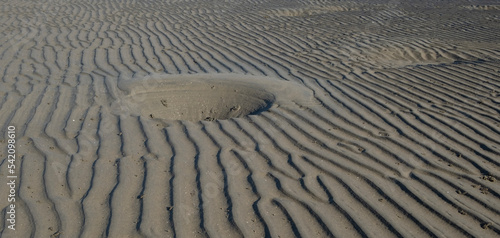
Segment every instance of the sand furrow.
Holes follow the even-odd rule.
[[[324,176],[328,176],[328,180],[332,180],[330,183],[324,180],[327,187],[331,186],[336,188],[335,190],[332,188],[328,191],[335,191],[333,197],[342,196],[336,200],[345,204],[341,205],[350,209],[360,209],[364,210],[362,217],[369,218],[371,224],[377,224],[374,228],[366,229],[378,234],[389,237],[397,236],[401,236],[399,232],[388,222],[384,216],[377,211],[375,207],[370,204],[361,196],[339,176],[345,175],[345,172],[339,173],[333,169],[334,172],[330,171],[332,165],[324,162],[327,160],[318,160],[313,157],[302,157],[302,160],[309,165],[324,173]],[[359,181],[359,177],[348,176],[347,181],[354,179]],[[338,186],[330,185],[332,181]],[[358,218],[362,220],[363,222],[363,218]],[[351,173],[355,175],[355,172]],[[382,228],[379,231],[378,228]]]
[[[19,95],[16,93],[5,93],[3,97],[2,107],[0,109],[0,122],[3,122],[2,130],[6,130],[6,127],[11,123],[12,119],[15,115],[16,111],[11,110],[7,109],[11,107],[16,107],[16,108],[20,106],[23,100],[23,98]]]
[[[295,134],[290,134],[292,133],[287,131],[290,130],[295,133],[296,128],[289,126],[285,128],[281,128],[276,124],[265,119],[261,119],[260,123],[270,123],[273,127],[272,133],[273,141],[273,147],[277,148],[280,150],[286,151],[285,150],[293,152],[293,154],[304,154],[304,153],[320,158],[338,166],[339,166],[346,171],[352,172],[355,166],[356,167],[363,170],[367,173],[376,175],[381,176],[380,172],[358,161],[350,159],[350,158],[342,154],[337,152],[332,155],[343,157],[345,159],[342,163],[338,161],[333,159],[328,152],[332,153],[336,151],[334,151],[323,148],[317,144],[312,141],[310,143],[314,145],[305,146],[297,142],[297,140],[293,138]],[[317,150],[319,146],[323,150]]]
[[[34,87],[33,91],[24,99],[9,124],[16,124],[25,125],[25,127],[21,129],[20,133],[22,137],[23,136],[39,135],[43,130],[50,119],[50,115],[52,111],[56,106],[57,101],[57,96],[54,95],[56,90],[52,87],[42,86],[39,87]],[[19,114],[28,114],[29,118],[25,116],[20,118]]]
[[[479,111],[484,113],[488,113],[490,112],[481,107],[478,107],[476,100],[473,95],[467,95],[463,94],[460,90],[454,90],[454,87],[444,87],[444,83],[440,84],[435,82],[436,78],[432,76],[420,73],[420,71],[409,71],[412,73],[409,73],[410,77],[418,77],[419,80],[424,78],[429,79],[424,81],[424,85],[427,84],[430,89],[432,86],[432,90],[439,90],[440,92],[444,92],[444,94],[452,95],[453,101],[458,102],[459,106],[463,107],[467,107],[470,111]]]
[[[351,132],[340,129],[335,125],[330,123],[325,122],[325,119],[316,114],[310,112],[300,115],[297,113],[287,109],[283,110],[292,117],[299,120],[294,120],[296,122],[301,119],[308,127],[312,127],[316,132],[319,137],[324,137],[321,141],[325,142],[333,143],[337,142],[337,146],[343,147],[355,153],[359,154],[363,153],[367,150],[375,150],[378,156],[381,153],[388,158],[392,158],[398,161],[397,163],[401,163],[411,168],[414,166],[408,161],[404,161],[398,154],[409,150],[401,144],[389,139],[385,140],[384,143],[380,143],[380,141],[375,138],[363,138]]]
[[[441,224],[445,224],[450,227],[455,234],[454,235],[458,236],[475,237],[471,233],[466,230],[471,230],[465,225],[467,224],[462,221],[458,224],[449,219],[454,218],[451,214],[460,212],[454,209],[452,210],[448,207],[444,208],[442,204],[436,204],[438,199],[421,200],[423,199],[419,197],[414,193],[419,193],[419,194],[423,191],[421,190],[412,191],[408,186],[396,181],[396,182],[405,193],[420,204],[424,208],[429,211],[432,215],[436,217],[435,221],[436,220],[441,220]],[[440,209],[436,209],[439,205]]]
[[[423,112],[423,114],[428,118],[433,120],[440,127],[449,128],[448,131],[454,135],[446,135],[447,137],[454,138],[461,143],[463,147],[469,149],[473,151],[478,155],[489,160],[489,158],[494,158],[500,155],[497,151],[490,149],[486,144],[494,143],[497,142],[493,140],[488,142],[485,144],[480,140],[489,138],[485,135],[481,135],[481,133],[476,130],[472,130],[473,137],[468,135],[468,134],[461,125],[455,122],[451,123],[447,120],[443,119],[438,115],[433,115]],[[498,162],[490,161],[498,166]]]
[[[430,189],[440,198],[438,199],[434,199],[438,201],[441,200],[447,204],[445,205],[437,205],[443,207],[448,206],[451,210],[455,209],[461,214],[466,213],[464,214],[469,214],[470,219],[475,221],[471,222],[472,223],[481,224],[487,221],[495,220],[498,214],[490,214],[490,209],[477,209],[471,210],[470,208],[462,206],[463,202],[459,199],[453,197],[461,195],[457,193],[449,193],[447,190],[446,194],[440,191],[435,187],[441,187],[433,181],[432,185],[427,181],[414,174],[414,179],[418,182]],[[499,230],[495,226],[498,224],[494,224],[492,228],[491,227],[491,231],[498,234]],[[462,227],[466,227],[470,230],[472,228],[465,225],[460,226]],[[487,236],[484,234],[476,234],[476,236]],[[456,199],[456,202],[452,201]]]
[[[456,95],[461,97],[464,101],[469,102],[470,105],[472,103],[477,104],[481,104],[479,101],[477,97],[478,93],[477,95],[476,93],[481,90],[465,90],[462,88],[455,85],[457,84],[445,82],[439,80],[438,76],[439,75],[434,72],[433,71],[431,76],[431,74],[426,74],[425,70],[420,70],[419,72],[424,74],[429,77],[426,78],[431,78],[431,84],[438,85],[447,85],[446,89],[452,93],[456,94]],[[474,105],[476,109],[477,108],[483,109],[483,111],[490,112],[495,111],[495,108],[490,106],[486,104],[482,104],[483,105]]]
[[[346,230],[350,231],[349,236],[356,236],[357,232],[350,227],[351,224],[337,210],[330,207],[328,203],[320,200],[311,194],[306,192],[305,190],[297,189],[299,186],[298,182],[287,178],[276,173],[271,173],[271,176],[274,180],[277,186],[285,196],[293,199],[283,199],[279,198],[273,201],[279,203],[284,211],[290,211],[286,213],[292,214],[289,219],[292,220],[297,220],[297,227],[298,233],[323,237],[328,237],[337,236],[344,233]],[[302,215],[293,215],[293,213],[299,212],[302,208],[305,211],[301,211]],[[339,218],[334,221],[326,218],[331,216]],[[296,203],[294,207],[289,205]],[[303,226],[302,224],[307,224],[307,226]]]
[[[172,204],[172,210],[174,223],[175,234],[181,236],[188,236],[192,237],[199,236],[206,236],[205,229],[202,222],[202,215],[199,210],[200,206],[199,193],[202,193],[197,188],[197,177],[199,176],[196,171],[194,158],[200,153],[196,149],[195,145],[190,140],[188,135],[186,135],[186,128],[182,125],[178,125],[167,129],[169,136],[177,139],[169,141],[173,147],[175,152],[172,158],[173,173],[175,174],[170,190],[173,197]],[[185,171],[190,171],[189,173]]]
[[[58,87],[58,96],[55,101],[56,101],[54,112],[48,122],[44,128],[44,132],[55,141],[57,146],[57,150],[61,150],[69,154],[73,154],[76,150],[76,146],[72,140],[74,138],[67,138],[63,131],[64,127],[68,121],[74,122],[75,119],[70,119],[70,115],[72,114],[72,110],[67,102],[73,104],[76,99],[74,91],[69,88],[63,87]]]
[[[243,44],[239,43],[233,43],[233,37],[224,37],[226,38],[220,37],[221,33],[214,34],[212,33],[207,33],[211,37],[207,37],[207,41],[211,39],[214,43],[214,48],[218,50],[223,56],[226,60],[232,64],[236,65],[240,68],[246,73],[247,72],[253,75],[266,75],[263,69],[257,66],[259,64],[254,63],[253,59],[249,59],[239,52],[240,51],[239,46]],[[217,42],[221,42],[218,45]],[[228,41],[227,39],[231,39]]]
[[[377,133],[380,137],[381,133],[386,135],[381,137],[389,141],[393,144],[395,144],[399,147],[402,147],[403,151],[407,151],[416,156],[407,162],[399,160],[398,163],[402,163],[407,165],[410,164],[416,164],[422,166],[423,161],[426,165],[430,165],[436,168],[440,167],[446,171],[450,170],[445,166],[433,163],[428,162],[430,161],[419,154],[423,153],[420,151],[423,149],[438,156],[442,160],[449,161],[446,157],[441,154],[437,154],[434,150],[436,145],[434,144],[422,143],[416,142],[419,141],[407,136],[398,138],[401,142],[397,142],[390,138],[388,133],[384,131]],[[409,148],[417,146],[415,144],[420,146],[412,149]],[[436,136],[436,133],[433,133],[432,136]],[[334,128],[338,126],[330,125]],[[380,146],[386,147],[382,143]],[[397,149],[397,148],[391,148],[391,150]],[[321,118],[317,113],[316,116]],[[419,160],[416,161],[415,162],[414,158]],[[388,124],[392,126],[395,124]],[[368,133],[372,135],[375,133]],[[389,119],[390,120],[385,122],[393,121]],[[456,165],[460,167],[462,165]],[[391,129],[387,131],[392,131]],[[406,122],[403,124],[407,124]],[[343,94],[346,95],[346,93]],[[403,144],[400,143],[403,142]]]
[[[109,205],[110,201],[110,194],[117,183],[118,170],[117,169],[117,159],[121,157],[120,146],[121,140],[119,136],[118,119],[106,112],[100,111],[97,115],[98,125],[97,138],[87,137],[82,138],[83,145],[88,146],[81,148],[91,152],[95,147],[96,155],[88,158],[93,158],[91,169],[90,180],[88,187],[82,187],[86,191],[80,201],[85,218],[82,224],[82,229],[81,236],[101,236],[106,235],[108,229],[111,209]]]
[[[416,123],[425,125],[431,127],[434,131],[438,130],[436,126],[433,126],[425,121],[421,116],[410,117],[410,118],[404,114],[398,114],[400,113],[396,114],[396,119],[397,121],[395,123],[398,121],[402,122],[407,125],[408,125],[413,128],[418,128],[410,121],[416,121]],[[456,166],[464,168],[462,166],[457,164],[458,163],[452,163]],[[425,133],[422,133],[422,131],[417,129],[415,130],[420,131],[420,134],[425,136]],[[403,130],[401,126],[399,130],[401,131]],[[393,119],[388,119],[391,121],[393,121]],[[373,92],[371,89],[369,90]]]
[[[466,176],[463,177],[465,181],[462,183],[456,183],[451,182],[451,177],[439,174],[427,173],[428,176],[436,178],[438,181],[443,183],[454,189],[456,194],[466,197],[465,199],[471,199],[482,207],[476,209],[485,211],[486,209],[486,213],[491,213],[487,215],[498,215],[499,213],[498,209],[493,207],[491,201],[487,195],[490,194],[494,197],[499,197],[498,194],[488,192],[491,185],[487,183],[488,176],[484,176],[478,179],[474,178],[470,178]],[[460,204],[465,204],[465,202],[462,202],[462,198],[460,198]],[[471,185],[469,186],[463,186],[465,185]]]
[[[288,150],[283,147],[279,146],[274,136],[275,130],[265,130],[256,122],[252,121],[252,123],[238,123],[238,127],[245,135],[251,139],[251,143],[255,143],[256,150],[257,154],[251,153],[248,155],[250,159],[254,159],[254,157],[264,160],[269,167],[291,177],[296,177],[300,174],[294,167],[287,164],[285,158],[289,158],[290,154]],[[246,149],[250,143],[248,139],[243,142],[242,146]]]
[[[468,80],[471,78],[475,78],[476,80],[485,81],[483,77],[479,77],[475,75],[467,75],[462,72],[456,72],[457,70],[460,71],[462,67],[458,68],[459,67],[433,67],[434,70],[433,73],[441,76],[449,80],[453,80],[453,85],[455,85],[459,90],[464,92],[468,91],[472,91],[475,95],[487,95],[491,92],[491,88],[486,87],[483,85],[479,85],[472,80]],[[462,68],[467,69],[467,66]],[[430,71],[427,68],[426,71]]]
[[[294,141],[299,149],[308,148],[304,150],[308,150],[313,151],[317,153],[326,150],[327,154],[333,155],[340,157],[346,159],[360,167],[366,168],[378,174],[396,174],[399,172],[384,162],[375,158],[368,153],[364,153],[363,156],[368,158],[359,159],[360,155],[359,154],[364,152],[364,148],[356,146],[356,144],[351,143],[348,141],[344,141],[336,143],[336,148],[331,148],[335,145],[330,144],[330,140],[320,138],[314,135],[311,130],[307,126],[307,122],[301,125],[306,128],[300,127],[291,120],[287,118],[276,115],[276,120],[280,119],[290,125],[289,127],[281,128],[276,124],[272,124],[280,129],[285,136],[289,138],[296,138],[296,134],[303,134],[311,143],[303,143],[300,144]]]
[[[163,132],[155,129],[159,128],[159,124],[142,119],[140,119],[141,127],[144,131],[144,138],[148,139],[143,143],[149,153],[143,156],[144,164],[144,180],[142,186],[142,190],[137,198],[141,200],[142,211],[139,218],[141,222],[137,227],[146,236],[173,236],[173,225],[168,218],[169,216],[171,204],[169,190],[169,179],[173,176],[170,172],[170,158],[174,154]]]
[[[137,135],[143,134],[137,118],[129,118],[127,119],[120,119],[118,123],[122,141],[121,157],[116,160],[115,165],[117,169],[117,181],[109,195],[110,216],[108,226],[106,230],[106,234],[117,234],[117,236],[125,236],[126,234],[134,236],[138,236],[137,231],[140,227],[143,208],[143,201],[142,201],[145,179],[147,171],[144,158],[142,156],[146,153],[144,147],[144,139]],[[128,229],[124,229],[118,224],[127,224]],[[127,207],[126,211],[121,207]],[[115,194],[121,194],[116,197]]]
[[[20,169],[25,171],[21,171],[23,183],[26,189],[20,190],[20,196],[32,216],[30,220],[36,221],[40,220],[40,222],[28,225],[24,225],[28,234],[32,232],[42,236],[49,236],[61,229],[60,225],[60,221],[53,202],[49,200],[44,182],[44,173],[47,168],[45,158],[37,152],[32,154],[28,154],[23,157],[23,165]],[[44,203],[44,206],[40,206],[39,203]]]
[[[450,112],[462,113],[471,114],[478,114],[482,115],[486,117],[491,117],[491,115],[487,115],[479,111],[473,106],[468,105],[464,104],[465,101],[456,96],[452,94],[447,90],[438,85],[433,85],[432,87],[426,82],[421,79],[423,78],[415,78],[415,75],[412,75],[404,73],[391,74],[396,76],[390,76],[390,78],[397,77],[405,77],[410,80],[409,89],[413,91],[418,90],[418,92],[414,92],[417,96],[425,100],[422,102],[435,107],[438,105],[442,105],[444,107],[448,107],[448,105],[452,105],[453,109],[447,111]],[[428,98],[426,100],[423,98]],[[412,78],[415,80],[411,80]],[[434,98],[434,100],[430,99]]]
[[[242,173],[241,168],[238,164],[236,158],[228,159],[231,158],[229,150],[221,148],[221,144],[228,146],[227,138],[217,140],[215,136],[216,134],[209,133],[207,126],[210,125],[204,125],[201,129],[202,131],[212,142],[218,148],[215,156],[217,160],[212,162],[213,168],[218,168],[222,172],[220,177],[212,173],[209,175],[213,181],[212,184],[206,185],[215,187],[216,184],[219,190],[223,191],[223,194],[216,195],[214,187],[209,195],[212,199],[212,201],[217,200],[224,203],[224,206],[221,206],[221,209],[226,208],[225,216],[231,226],[233,226],[232,232],[232,236],[240,236],[244,235],[241,229],[245,227],[240,220],[238,223],[235,217],[239,217],[237,212],[233,209],[239,199],[233,199],[234,193],[231,194],[229,191],[234,189],[234,185],[229,188],[229,176],[236,176],[240,179],[246,177],[240,173]],[[257,220],[253,214],[247,214],[247,221],[254,218],[254,222]],[[215,196],[221,196],[217,199],[215,199]],[[219,134],[219,130],[214,131]],[[241,194],[236,193],[239,197]],[[221,138],[220,134],[217,138]],[[220,140],[222,143],[217,142]],[[230,230],[227,227],[226,230]]]
[[[254,157],[248,157],[244,158],[242,154],[235,152],[234,155],[243,165],[245,169],[249,170],[249,175],[247,176],[247,180],[250,184],[252,190],[259,198],[252,205],[252,207],[257,216],[265,223],[265,236],[284,236],[291,237],[293,233],[293,228],[283,216],[284,215],[280,209],[272,203],[272,199],[280,193],[274,185],[269,182],[271,178],[267,176],[264,169],[268,166],[261,159],[259,160]],[[279,228],[274,226],[274,224],[279,224]],[[268,225],[273,223],[273,226]]]
[[[421,111],[425,114],[426,114],[425,111]],[[411,112],[411,111],[410,110],[410,112]]]
[[[331,126],[314,118],[301,116],[293,112],[288,111],[296,121],[302,120],[305,123],[300,126],[304,129],[297,129],[301,131],[307,131],[311,134],[317,134],[314,136],[311,135],[315,144],[319,144],[325,149],[333,153],[341,153],[350,158],[368,163],[367,161],[371,161],[371,167],[387,171],[384,173],[399,176],[406,176],[406,173],[416,167],[413,161],[407,161],[397,155],[394,150],[402,151],[407,148],[401,148],[401,145],[391,146],[391,151],[384,146],[376,143],[376,142],[348,134],[349,133],[332,133],[331,129],[325,130],[320,127],[322,125],[325,129]],[[387,162],[378,159],[376,158],[382,154],[388,159],[390,158],[395,161]],[[397,166],[390,165],[395,163]]]
[[[262,216],[257,206],[260,197],[258,193],[256,193],[250,178],[252,172],[247,169],[243,170],[245,164],[241,164],[236,155],[228,153],[227,158],[233,158],[230,160],[226,159],[220,164],[224,164],[227,167],[232,169],[236,172],[229,173],[225,180],[227,180],[227,193],[231,197],[232,211],[232,215],[235,223],[241,231],[242,235],[246,237],[253,236],[264,236],[269,235],[269,229],[265,222],[262,221]]]

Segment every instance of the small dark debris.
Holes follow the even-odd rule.
[[[216,119],[212,117],[207,117],[203,120],[208,121],[213,121]]]
[[[165,107],[169,107],[168,106],[167,100],[163,100],[165,99],[161,100],[161,104]]]
[[[381,137],[389,137],[389,134],[386,132],[380,132],[377,134]]]
[[[480,190],[482,194],[489,194],[489,190],[488,192],[489,189],[486,187],[480,186],[479,190]]]
[[[490,229],[490,226],[493,224],[489,222],[485,223],[487,222],[481,224],[481,228],[486,229]]]
[[[59,237],[60,236],[62,232],[58,231],[56,232],[50,236],[51,238],[54,237]]]
[[[496,178],[490,175],[483,175],[481,178],[481,179],[486,180],[491,182],[495,182],[496,180]]]

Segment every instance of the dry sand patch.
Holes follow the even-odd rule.
[[[102,1],[72,0],[4,1],[0,4],[0,140],[0,237],[498,237],[500,233],[500,21],[498,3],[490,0],[424,1],[387,0],[325,1],[228,0]],[[16,231],[11,229],[13,215]]]
[[[210,121],[241,117],[258,114],[272,107],[278,107],[282,105],[293,105],[295,101],[303,105],[312,105],[314,100],[312,92],[298,84],[268,77],[263,77],[234,74],[196,74],[192,75],[154,75],[144,78],[127,81],[122,81],[119,87],[124,90],[126,95],[118,99],[119,103],[125,100],[125,105],[114,106],[132,111],[130,113],[152,118],[195,121],[205,120]]]

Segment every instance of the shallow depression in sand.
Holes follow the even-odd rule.
[[[140,79],[136,79],[123,82],[119,85],[126,93],[120,103],[127,105],[121,107],[131,111],[131,114],[139,114],[145,117],[173,120],[205,121],[221,120],[249,115],[255,115],[268,109],[274,105],[312,97],[306,88],[297,84],[272,78],[234,74],[197,74],[193,75],[155,75]]]

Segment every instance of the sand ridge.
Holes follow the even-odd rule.
[[[8,186],[0,185],[0,237],[497,237],[500,233],[499,187],[500,169],[500,61],[498,8],[495,1],[320,1],[209,1],[187,0],[149,1],[16,1],[0,3],[0,147],[0,178],[6,179],[9,163],[6,137],[9,126],[16,126],[16,232],[8,228]]]

